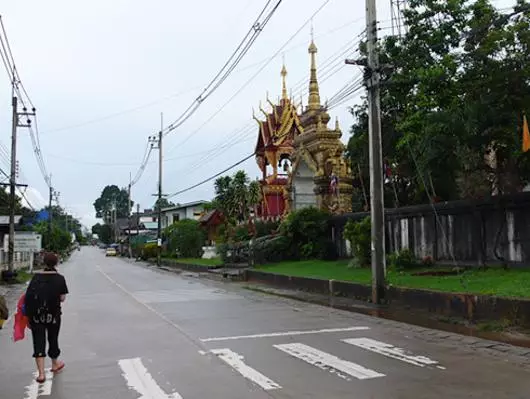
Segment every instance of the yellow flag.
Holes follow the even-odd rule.
[[[525,115],[524,114],[523,119],[523,133],[522,152],[526,152],[530,150],[530,133],[528,123]]]

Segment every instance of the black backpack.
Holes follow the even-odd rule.
[[[36,275],[34,279],[31,282],[27,290],[25,298],[25,311],[26,315],[32,322],[42,324],[49,324],[53,323],[55,314],[52,313],[53,301],[52,295],[53,287],[52,280],[42,275]]]

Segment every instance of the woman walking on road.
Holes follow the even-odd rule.
[[[48,342],[48,355],[52,360],[51,372],[58,372],[64,368],[64,362],[58,360],[61,351],[58,342],[58,338],[61,322],[61,304],[64,300],[68,291],[65,279],[62,275],[57,272],[56,268],[58,261],[58,256],[52,253],[45,254],[43,261],[45,265],[44,271],[35,274],[32,279],[28,287],[25,298],[25,313],[29,320],[29,325],[32,332],[34,355],[38,371],[37,382],[41,383],[45,382],[46,378],[44,368],[46,353],[46,338]]]

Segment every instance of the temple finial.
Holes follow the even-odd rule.
[[[312,37],[310,45],[308,50],[311,57],[310,81],[309,84],[309,95],[308,108],[314,110],[320,109],[320,102],[319,87],[317,78],[316,55],[317,51],[318,51],[313,38],[313,26],[311,35]]]
[[[335,126],[335,130],[338,131],[340,130],[339,121],[338,117],[336,117]]]
[[[285,61],[284,61],[281,72],[282,80],[282,100],[287,100],[288,98],[287,88],[286,83],[287,69],[286,71]]]

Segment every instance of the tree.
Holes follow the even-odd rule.
[[[182,258],[198,258],[202,256],[202,248],[205,242],[206,236],[205,232],[201,227],[198,221],[189,219],[185,219],[175,223],[167,228],[164,233],[168,240],[168,248],[171,254],[174,254]]]
[[[35,227],[35,231],[42,235],[42,243],[43,247],[50,251],[55,252],[62,252],[68,249],[71,244],[71,237],[70,233],[63,228],[57,222],[52,222],[51,236],[49,229],[48,222],[39,222]]]
[[[111,242],[112,230],[110,225],[104,224],[96,223],[98,224],[93,225],[91,229],[93,234],[97,234],[99,239],[100,240],[104,243],[106,244],[110,244]]]
[[[129,216],[131,209],[129,208],[128,197],[128,191],[125,189],[121,189],[114,185],[107,185],[102,191],[101,196],[93,203],[96,213],[96,217],[105,219],[107,215],[109,215],[112,209],[116,206],[116,214],[117,218],[125,218]],[[131,201],[131,207],[135,204]]]
[[[390,37],[383,40],[380,47],[380,64],[392,66],[382,70],[381,102],[383,157],[392,170],[392,175],[385,187],[385,205],[390,206],[397,201],[401,205],[483,196],[492,194],[492,182],[496,180],[501,192],[515,192],[529,177],[530,158],[520,153],[520,139],[521,113],[530,102],[530,67],[527,61],[530,57],[530,6],[527,0],[519,0],[513,12],[501,15],[488,0],[467,1],[461,0],[441,2],[429,0],[415,0],[409,2],[404,15],[409,30],[402,38]],[[368,186],[368,121],[366,100],[362,105],[351,109],[355,120],[347,150],[355,170],[361,169],[359,181]],[[485,157],[495,155],[495,162],[489,162]]]
[[[155,211],[158,211],[159,204],[162,209],[170,207],[175,206],[175,204],[167,199],[167,198],[162,197],[162,198],[156,200],[156,201],[153,207]]]

